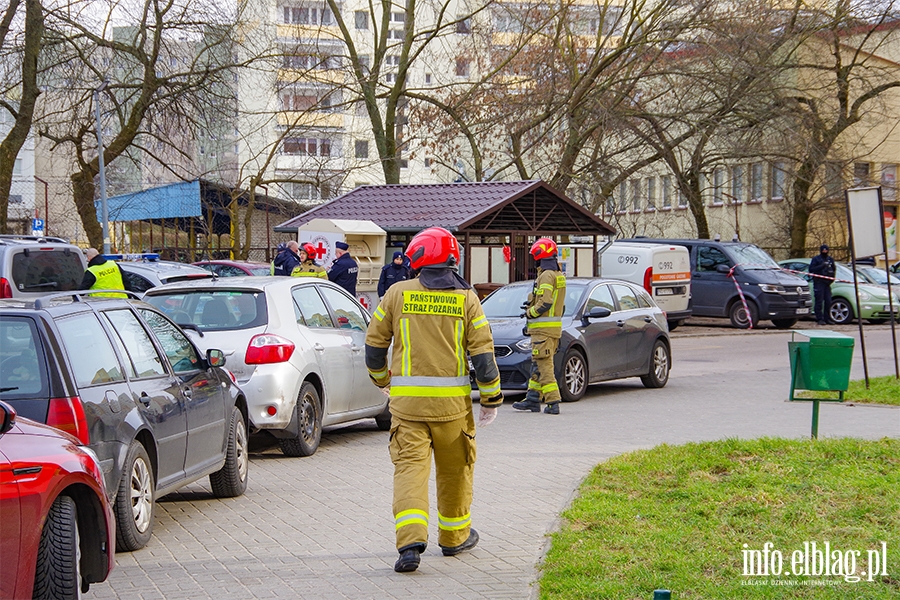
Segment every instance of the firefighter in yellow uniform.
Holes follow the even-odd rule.
[[[542,398],[546,405],[543,411],[548,414],[559,414],[560,391],[555,377],[554,358],[558,348],[562,330],[562,320],[566,291],[566,281],[557,261],[557,244],[549,238],[540,238],[531,246],[530,253],[538,263],[538,273],[534,286],[533,292],[529,295],[525,314],[527,331],[531,338],[532,352],[532,372],[525,400],[513,404],[513,409],[540,412]]]
[[[394,470],[393,508],[397,548],[400,555],[393,569],[398,572],[416,571],[427,542],[429,519],[428,485],[433,451],[437,497],[439,545],[446,557],[474,548],[480,538],[471,525],[470,507],[472,499],[473,472],[476,455],[475,429],[467,355],[471,361],[481,398],[479,426],[490,424],[503,400],[490,327],[478,299],[470,285],[458,275],[459,247],[456,238],[447,230],[435,227],[423,230],[413,238],[407,250],[416,279],[398,282],[389,288],[375,312],[366,335],[366,363],[371,378],[378,387],[389,390],[392,419],[389,448]],[[388,366],[388,349],[393,340],[391,360]]]
[[[310,243],[305,243],[300,248],[298,253],[301,263],[292,269],[291,276],[296,277],[316,277],[328,279],[328,275],[324,268],[316,263],[313,258],[316,254],[315,247]]]
[[[88,261],[88,267],[84,274],[81,285],[81,289],[86,290],[90,289],[105,290],[125,290],[121,271],[116,263],[103,257],[96,248],[88,248],[85,252],[85,256]],[[128,298],[127,294],[111,292],[90,294],[93,296],[114,297]]]

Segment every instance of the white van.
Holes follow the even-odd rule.
[[[622,279],[643,286],[666,313],[670,331],[691,316],[691,272],[690,253],[685,247],[676,245],[617,241],[605,248],[600,255],[600,276],[607,278]]]

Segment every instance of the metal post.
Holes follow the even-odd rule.
[[[104,80],[102,84],[93,91],[95,108],[96,128],[96,132],[98,144],[98,156],[101,206],[101,219],[103,243],[103,254],[110,254],[110,238],[108,228],[108,211],[106,191],[106,184],[104,158],[104,150],[102,138],[102,131],[100,117],[100,93],[105,90],[108,85],[108,80]]]
[[[43,184],[45,189],[44,196],[44,213],[43,217],[44,221],[44,235],[47,236],[49,235],[49,221],[48,217],[49,209],[49,186],[48,182],[39,177],[35,176],[34,179],[39,182]]]
[[[812,439],[817,439],[818,428],[819,412],[819,400],[814,398],[813,403],[812,416],[812,420],[811,435]]]

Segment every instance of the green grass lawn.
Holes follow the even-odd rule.
[[[563,513],[564,525],[552,538],[552,546],[544,562],[540,584],[540,598],[650,600],[656,588],[671,589],[673,599],[711,600],[756,598],[875,599],[900,599],[900,439],[869,441],[845,438],[822,440],[729,440],[673,446],[665,445],[616,457],[596,467],[583,484],[571,508]],[[840,564],[850,566],[857,550],[855,573],[868,570],[868,550],[880,552],[885,541],[887,574],[848,583],[843,576],[791,576],[793,551],[803,552],[805,542],[815,542],[820,550],[826,541],[844,557]],[[762,550],[767,542],[783,556],[781,576],[744,576],[746,551]]]
[[[900,381],[893,376],[869,377],[870,388],[866,390],[865,379],[850,381],[848,390],[844,395],[845,402],[887,404],[900,406]],[[812,398],[837,398],[837,392],[824,392],[802,391],[797,393],[797,397]]]

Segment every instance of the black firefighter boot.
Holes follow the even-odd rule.
[[[545,407],[543,413],[548,414],[556,415],[560,414],[559,407],[559,401],[554,402],[548,402]]]
[[[540,412],[541,408],[541,404],[540,395],[534,394],[529,390],[524,400],[512,404],[512,407],[517,410],[536,412]]]
[[[394,566],[395,572],[411,572],[416,570],[420,563],[420,555],[425,549],[425,544],[417,543],[406,546],[398,550],[400,555]]]

